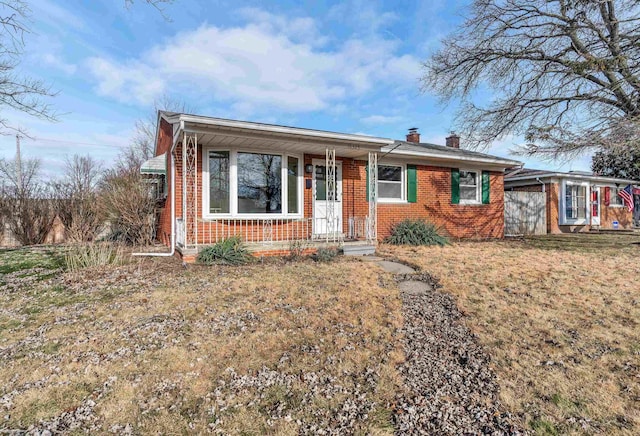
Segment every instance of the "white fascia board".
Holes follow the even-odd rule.
[[[505,179],[505,183],[523,181],[540,179],[543,180],[554,178],[569,180],[576,180],[587,181],[606,184],[608,183],[629,184],[637,184],[640,182],[631,180],[596,176],[581,175],[577,174],[555,173],[549,173],[542,175],[520,176],[510,177]]]
[[[436,160],[440,161],[453,162],[465,162],[483,164],[487,164],[502,168],[506,168],[523,165],[523,162],[498,158],[488,158],[465,156],[444,156],[438,153],[420,152],[408,152],[400,150],[392,150],[387,153],[393,155],[411,157],[418,157]]]
[[[291,127],[261,124],[243,121],[228,120],[187,115],[180,115],[179,120],[189,123],[208,125],[216,127],[221,127],[242,129],[279,134],[283,134],[312,137],[320,139],[325,139],[375,144],[381,146],[393,144],[395,141],[391,139],[361,135],[347,134]]]

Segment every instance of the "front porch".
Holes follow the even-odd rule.
[[[346,224],[346,231],[328,232],[321,234],[314,233],[314,228],[340,228],[339,223],[330,224],[326,218],[274,219],[226,219],[210,220],[198,219],[195,231],[197,235],[192,244],[186,242],[186,223],[182,218],[176,219],[177,239],[177,248],[183,256],[194,256],[203,248],[233,236],[240,236],[250,251],[258,255],[266,253],[273,255],[286,255],[293,249],[309,252],[321,247],[336,246],[350,252],[356,252],[360,254],[372,254],[375,250],[376,243],[374,222],[368,218],[350,217]]]
[[[322,246],[357,247],[357,253],[374,252],[377,240],[377,154],[380,144],[370,142],[378,139],[344,134],[338,138],[310,137],[308,133],[288,132],[269,133],[217,126],[185,125],[174,137],[176,144],[174,153],[176,177],[175,247],[183,257],[193,258],[202,248],[233,236],[239,236],[253,253],[286,254],[295,246],[310,251]]]

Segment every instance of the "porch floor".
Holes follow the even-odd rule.
[[[328,242],[320,240],[315,241],[302,241],[298,249],[305,254],[313,254],[318,248],[337,247],[343,250],[345,255],[357,256],[370,255],[375,253],[376,245],[365,240],[345,240],[340,243],[333,241]],[[247,249],[255,256],[285,256],[291,253],[292,246],[291,241],[275,241],[267,243],[263,242],[245,243]],[[194,261],[199,251],[208,245],[201,245],[196,248],[187,248],[175,247],[185,262],[190,262]]]

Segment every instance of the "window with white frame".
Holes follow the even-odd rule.
[[[403,166],[397,165],[378,165],[378,200],[400,201],[404,200],[405,193],[404,186],[404,175]]]
[[[623,198],[619,196],[619,192],[624,188],[612,187],[610,189],[610,193],[609,204],[610,206],[619,207],[623,207],[624,203]]]
[[[461,203],[480,203],[480,192],[479,173],[476,171],[460,170],[459,184],[460,200]]]
[[[587,186],[583,185],[579,185],[565,184],[565,220],[568,221],[586,220],[587,210]]]
[[[274,215],[287,216],[295,216],[300,214],[302,186],[302,180],[300,167],[301,159],[297,156],[237,150],[208,150],[206,168],[209,174],[205,178],[209,188],[203,192],[209,193],[203,200],[205,211],[211,218],[217,215],[246,216]]]

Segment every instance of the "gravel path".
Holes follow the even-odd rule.
[[[498,398],[499,388],[495,375],[489,367],[489,358],[478,344],[477,340],[462,322],[461,315],[452,297],[437,290],[440,286],[436,280],[427,274],[407,274],[395,276],[400,283],[405,321],[403,329],[406,362],[399,368],[404,378],[405,392],[399,396],[394,418],[396,430],[399,434],[526,434],[523,430],[516,427],[513,420],[501,407]]]

